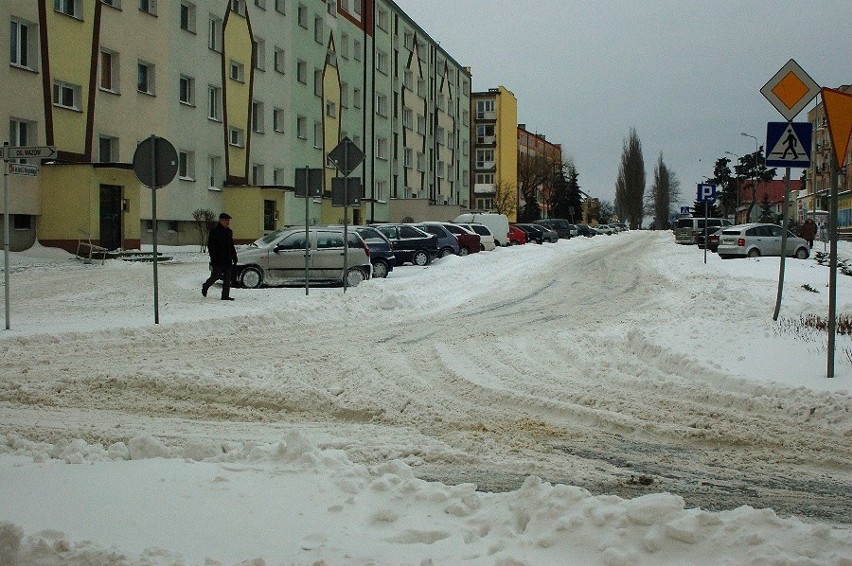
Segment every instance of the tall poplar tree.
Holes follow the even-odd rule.
[[[646,182],[646,176],[641,144],[635,128],[631,128],[629,136],[624,142],[623,150],[616,187],[616,208],[622,217],[621,221],[627,220],[631,229],[637,229],[641,225],[644,213],[644,197]]]

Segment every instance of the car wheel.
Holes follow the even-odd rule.
[[[480,251],[485,251],[485,248],[484,244],[480,243],[480,247],[479,245]]]
[[[443,258],[454,254],[453,250],[450,248],[445,248],[440,251],[439,256],[439,257]]]
[[[376,261],[373,265],[373,278],[387,278],[389,271],[389,267],[387,263],[383,261]]]
[[[807,259],[809,256],[809,252],[806,248],[802,247],[800,247],[800,248],[796,250],[795,257],[799,259]]]
[[[761,255],[760,250],[756,248],[752,248],[748,253],[748,257],[760,257]]]
[[[417,250],[412,257],[412,263],[416,266],[427,266],[430,262],[430,256],[426,251],[422,250]]]
[[[363,271],[359,268],[350,268],[346,273],[346,283],[348,287],[356,287],[365,280],[365,275]]]
[[[254,289],[259,288],[263,282],[263,275],[261,270],[256,267],[246,267],[239,273],[239,283],[243,288]]]
[[[465,256],[469,255],[470,252],[469,251],[466,247],[460,247],[459,252],[459,256]]]

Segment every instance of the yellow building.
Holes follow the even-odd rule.
[[[473,108],[472,139],[474,146],[471,165],[472,175],[471,209],[483,211],[495,211],[505,213],[512,222],[516,219],[517,209],[518,173],[518,151],[517,124],[518,108],[516,96],[502,85],[488,90],[471,94],[471,103]],[[506,206],[505,194],[512,194],[513,205]]]

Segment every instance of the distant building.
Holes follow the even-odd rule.
[[[785,182],[782,178],[766,182],[758,182],[756,191],[752,195],[751,180],[744,184],[743,195],[749,202],[745,204],[741,204],[737,212],[736,223],[758,222],[761,216],[764,199],[768,197],[773,222],[784,216],[784,204]],[[791,210],[795,207],[795,200],[802,186],[802,181],[791,179],[790,184],[791,197],[789,206]],[[754,205],[749,216],[748,211],[751,200],[754,195]]]
[[[491,211],[496,210],[495,201],[497,190],[517,192],[518,186],[517,172],[518,162],[517,127],[517,101],[515,95],[502,85],[484,92],[476,92],[471,95],[471,103],[473,110],[472,133],[473,150],[471,158],[472,184],[470,200],[470,208],[474,210]],[[513,213],[508,215],[514,221],[517,208]]]
[[[540,158],[553,165],[554,171],[562,167],[562,148],[560,144],[555,144],[547,141],[545,135],[529,132],[524,124],[519,124],[517,133],[518,137],[518,164],[521,169],[525,160]],[[548,204],[551,186],[548,180],[534,188],[537,194],[537,201],[543,218],[550,217]],[[518,191],[519,207],[523,200],[522,196],[527,188],[523,186],[523,176],[521,171],[518,172],[519,184]]]

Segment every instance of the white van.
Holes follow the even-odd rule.
[[[507,216],[503,214],[493,213],[466,213],[460,215],[454,219],[453,223],[477,223],[482,224],[489,228],[494,237],[496,246],[504,246],[508,245],[508,240],[509,224]]]

